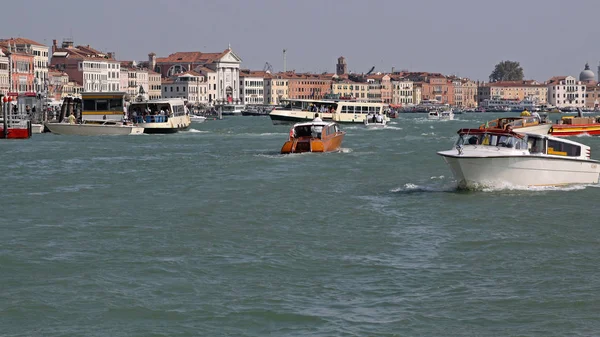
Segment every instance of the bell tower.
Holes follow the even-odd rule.
[[[336,66],[336,75],[340,76],[341,75],[346,75],[347,73],[347,65],[344,57],[342,56],[338,58],[338,62]]]

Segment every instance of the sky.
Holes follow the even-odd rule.
[[[452,0],[297,0],[93,0],[26,0],[4,3],[2,13],[27,13],[23,15],[2,15],[0,22],[0,38],[25,37],[50,46],[54,38],[60,43],[65,38],[73,38],[75,45],[87,45],[105,52],[114,52],[118,60],[147,60],[147,53],[154,52],[160,57],[179,51],[221,52],[230,44],[233,51],[243,60],[242,69],[263,70],[267,61],[275,71],[283,71],[283,49],[287,50],[287,69],[299,72],[334,72],[338,56],[344,56],[351,72],[364,73],[375,65],[375,71],[390,72],[393,68],[400,70],[437,72],[486,81],[497,63],[506,60],[519,62],[524,70],[525,78],[544,81],[553,76],[578,76],[587,61],[596,74],[600,59],[599,26],[600,0]]]

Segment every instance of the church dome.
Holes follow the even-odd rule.
[[[586,62],[585,69],[580,73],[579,78],[579,80],[583,82],[591,81],[595,81],[595,75],[593,71],[589,69],[591,68],[589,66]]]

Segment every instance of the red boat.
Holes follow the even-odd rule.
[[[12,112],[11,97],[3,97],[2,112],[2,119],[0,122],[0,139],[27,139],[31,137],[32,133],[31,122],[23,112]]]
[[[553,124],[552,128],[550,130],[551,135],[560,137],[565,136],[574,136],[582,134],[587,134],[593,136],[600,136],[600,116],[594,117],[580,117],[566,116],[561,119],[557,124]]]

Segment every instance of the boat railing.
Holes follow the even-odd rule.
[[[163,123],[168,121],[168,116],[154,115],[149,115],[147,116],[140,116],[134,117],[134,122],[137,123]]]

